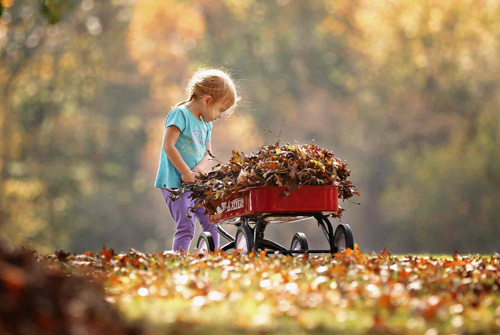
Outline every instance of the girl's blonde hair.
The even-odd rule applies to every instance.
[[[231,101],[233,106],[229,109],[232,111],[240,99],[237,93],[236,87],[228,72],[217,69],[205,68],[197,71],[193,76],[189,82],[186,91],[189,100],[181,101],[174,106],[177,107],[190,102],[196,99],[206,96],[211,96],[215,102],[222,101]]]

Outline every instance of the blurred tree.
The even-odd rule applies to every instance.
[[[370,199],[363,224],[372,226],[370,234],[402,251],[424,250],[436,252],[452,252],[494,251],[496,242],[486,237],[498,235],[497,215],[500,203],[492,195],[498,192],[497,176],[485,172],[498,164],[488,156],[499,153],[488,144],[498,139],[498,117],[490,112],[498,106],[498,58],[500,26],[495,18],[500,14],[499,5],[448,1],[418,3],[407,1],[389,4],[382,2],[368,2],[360,12],[358,22],[365,35],[360,47],[367,60],[366,73],[375,79],[360,89],[354,102],[360,114],[360,121],[365,124],[364,134],[370,139],[371,147],[364,179],[369,183],[366,194]],[[490,128],[479,127],[484,119],[489,119]],[[469,208],[470,212],[457,211],[458,207]],[[491,162],[481,168],[483,160]],[[483,142],[477,142],[477,136],[483,138]],[[427,180],[421,180],[424,173]]]
[[[71,248],[80,252],[87,248],[99,248],[104,242],[118,248],[143,247],[144,241],[155,235],[154,219],[144,204],[148,202],[143,193],[150,182],[138,173],[141,162],[140,151],[144,144],[145,135],[140,114],[148,106],[141,101],[147,96],[148,87],[127,57],[120,57],[126,53],[125,37],[130,11],[129,5],[84,1],[56,26],[48,26],[34,5],[16,3],[3,14],[2,21],[8,33],[2,41],[2,55],[13,58],[1,68],[18,75],[9,82],[1,82],[7,99],[2,100],[2,136],[6,139],[2,143],[2,221],[2,235],[9,236],[11,243],[34,243],[43,251],[52,251],[46,248]],[[23,13],[28,13],[39,26],[38,53],[9,54],[9,50],[16,48],[20,29],[25,29],[26,41],[29,45],[32,28],[21,26]],[[134,147],[138,154],[131,154]],[[5,22],[4,17],[14,20]],[[23,49],[31,50],[26,44]]]
[[[165,116],[172,105],[186,97],[183,91],[191,74],[201,66],[222,66],[233,69],[245,102],[229,120],[214,124],[215,156],[224,161],[232,149],[250,151],[266,141],[276,141],[263,127],[278,132],[285,117],[284,140],[315,141],[347,160],[362,194],[360,207],[350,207],[345,219],[351,222],[362,248],[375,251],[387,246],[399,252],[414,251],[449,252],[455,251],[493,252],[498,232],[498,136],[500,25],[500,6],[494,2],[442,1],[309,1],[284,0],[270,1],[144,0],[140,2],[121,0],[111,2],[56,0],[41,2],[4,0],[0,23],[0,219],[3,234],[11,236],[13,244],[29,241],[48,248],[70,247],[76,251],[100,247],[103,242],[115,248],[144,247],[151,249],[169,247],[162,239],[173,233],[163,201],[152,185],[157,167]],[[284,239],[293,236],[293,226],[283,226],[274,237]]]
[[[15,100],[14,93],[17,82],[22,74],[39,53],[46,30],[46,23],[33,8],[35,1],[23,3],[18,2],[6,1],[3,4],[3,11],[0,24],[0,143],[0,224],[10,220],[14,217],[33,214],[38,206],[34,200],[43,192],[44,184],[36,177],[17,180],[10,178],[23,168],[22,163],[16,164],[21,158],[23,131],[20,124],[16,121],[14,107]],[[25,124],[36,124],[41,119],[37,114],[25,117]],[[35,218],[27,229],[42,226]],[[23,205],[16,206],[19,200]]]
[[[480,131],[472,139],[466,138],[461,134],[451,142],[438,148],[428,145],[417,158],[414,149],[399,152],[396,161],[397,173],[389,179],[389,184],[384,195],[385,207],[392,206],[393,210],[387,213],[387,217],[393,225],[395,231],[391,234],[395,247],[401,249],[428,250],[458,250],[462,252],[475,252],[479,249],[488,252],[497,250],[498,240],[489,236],[499,236],[500,228],[496,222],[499,214],[500,202],[496,195],[500,193],[499,166],[499,150],[497,144],[500,138],[500,126],[498,118],[490,111],[482,115],[478,127]],[[405,206],[394,208],[394,204],[401,204]]]

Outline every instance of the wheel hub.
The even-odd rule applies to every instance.
[[[242,250],[242,254],[246,254],[248,251],[248,245],[244,236],[240,235],[239,235],[237,240],[236,243],[236,249],[240,249]]]
[[[199,246],[198,248],[199,252],[204,252],[208,251],[208,246],[206,242],[204,241],[202,241]]]
[[[341,233],[338,238],[338,248],[339,252],[344,251],[346,248],[346,241],[345,234],[343,233]]]

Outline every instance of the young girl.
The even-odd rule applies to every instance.
[[[167,115],[158,171],[155,186],[161,189],[164,198],[176,225],[173,246],[173,251],[187,251],[194,236],[195,224],[195,217],[198,218],[204,232],[210,232],[214,238],[215,246],[219,246],[219,235],[214,226],[209,223],[208,215],[204,215],[204,208],[199,208],[190,218],[186,216],[189,207],[193,206],[193,201],[188,198],[190,192],[185,192],[178,201],[172,201],[169,197],[169,191],[164,188],[179,188],[182,182],[191,183],[196,181],[200,172],[204,171],[209,165],[209,156],[208,151],[212,151],[211,140],[212,122],[218,119],[232,107],[236,104],[239,99],[234,83],[228,74],[222,70],[210,69],[202,69],[195,73],[188,85],[187,90],[188,100],[178,103]]]

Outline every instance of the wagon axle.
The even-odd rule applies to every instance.
[[[332,254],[343,251],[347,248],[354,249],[354,241],[352,231],[349,225],[344,223],[339,224],[334,232],[331,224],[328,218],[324,215],[316,215],[314,216],[325,234],[326,238],[330,245],[330,249],[309,249],[307,238],[305,234],[301,232],[296,232],[292,240],[290,249],[276,242],[264,238],[264,231],[268,224],[265,219],[271,217],[271,214],[263,217],[255,223],[250,222],[245,218],[238,226],[235,238],[219,225],[215,228],[223,238],[228,239],[228,243],[219,248],[224,251],[232,249],[238,249],[245,254],[255,250],[255,251],[267,249],[267,254],[287,254],[314,253],[328,253]],[[214,251],[215,247],[214,241],[212,235],[208,232],[203,232],[198,239],[197,248],[199,252]],[[290,212],[289,216],[296,216],[298,215]],[[300,216],[305,216],[302,212]]]

